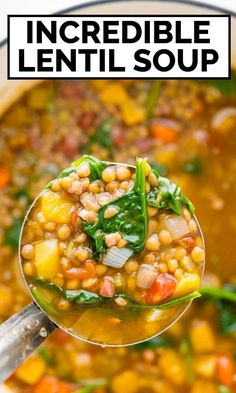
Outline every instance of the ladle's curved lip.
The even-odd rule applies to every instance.
[[[82,337],[78,335],[72,331],[70,329],[60,325],[50,316],[45,312],[41,306],[37,301],[31,291],[27,282],[23,271],[23,267],[21,261],[21,243],[22,235],[24,230],[25,224],[32,209],[45,190],[45,188],[35,199],[27,211],[21,229],[19,238],[18,257],[20,268],[21,274],[23,278],[24,283],[30,295],[33,299],[38,308],[50,319],[52,323],[61,329],[65,332],[78,339],[89,344],[97,345],[103,347],[124,347],[136,345],[149,340],[153,339],[158,336],[162,334],[181,318],[182,316],[189,307],[193,300],[190,300],[182,309],[174,320],[159,332],[148,338],[139,341],[135,341],[131,343],[119,344],[107,344],[89,340]],[[202,231],[198,221],[194,214],[194,218],[197,224],[199,233],[201,237],[203,244],[204,252],[205,250],[205,243]],[[135,169],[135,165],[123,163],[112,162],[108,161],[103,161],[109,165],[123,165],[128,166]],[[201,278],[202,278],[204,273],[205,267],[205,257],[202,265]]]

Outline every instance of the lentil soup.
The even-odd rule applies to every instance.
[[[235,378],[236,321],[234,296],[236,280],[235,255],[235,238],[236,232],[235,217],[236,179],[235,162],[236,140],[235,135],[236,119],[235,77],[230,81],[164,81],[73,81],[47,82],[35,87],[14,104],[0,120],[0,162],[1,212],[0,235],[1,240],[0,265],[0,322],[19,310],[30,301],[19,273],[17,253],[19,231],[27,208],[50,180],[82,154],[91,154],[102,160],[135,164],[135,156],[145,156],[160,172],[178,184],[195,205],[206,243],[207,258],[206,269],[201,288],[202,298],[196,300],[182,318],[158,338],[133,347],[103,349],[78,340],[59,330],[46,340],[45,344],[18,369],[6,383],[4,387],[18,393],[68,392],[125,393],[203,393],[233,393],[236,387]]]
[[[177,186],[166,178],[160,176],[156,169],[152,169],[146,159],[136,158],[136,169],[124,164],[112,164],[100,161],[91,156],[84,156],[76,161],[48,185],[34,204],[28,215],[23,229],[21,254],[23,261],[23,271],[33,295],[40,305],[55,321],[80,337],[106,345],[128,344],[150,338],[171,324],[184,310],[188,301],[198,296],[200,281],[205,255],[199,230],[193,214],[194,208],[188,199]]]

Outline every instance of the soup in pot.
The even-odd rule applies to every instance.
[[[234,256],[236,228],[235,216],[236,176],[236,140],[235,136],[236,118],[235,77],[230,81],[74,81],[46,82],[35,87],[14,104],[1,119],[0,154],[1,221],[0,226],[0,322],[4,320],[27,304],[30,300],[24,288],[18,268],[17,247],[22,220],[30,204],[43,188],[76,158],[84,154],[90,154],[104,161],[124,162],[134,165],[136,156],[148,157],[150,164],[157,169],[161,176],[166,176],[179,185],[195,205],[206,243],[206,272],[202,283],[201,298],[196,300],[187,313],[164,334],[153,340],[127,348],[102,348],[79,341],[59,330],[52,335],[39,350],[21,365],[3,387],[18,392],[40,393],[45,392],[74,392],[117,393],[123,391],[127,393],[168,393],[235,392],[235,335],[236,329],[235,296],[236,273]],[[190,244],[173,245],[173,259],[178,259],[179,246],[186,253]],[[163,274],[169,274],[169,265],[163,260],[160,265]],[[183,267],[178,264],[179,274],[183,274]],[[51,232],[46,229],[49,237]]]

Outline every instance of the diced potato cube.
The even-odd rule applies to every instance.
[[[212,329],[210,325],[207,321],[203,320],[194,320],[190,330],[190,338],[193,349],[196,353],[205,353],[209,352],[214,351],[215,347],[216,344],[214,335]]]
[[[60,196],[54,192],[48,191],[42,196],[41,207],[41,211],[45,217],[47,221],[51,221],[57,223],[70,223],[71,219],[72,209],[73,211],[73,205],[69,202],[65,200]]]
[[[13,296],[11,288],[10,288],[3,284],[0,284],[0,316],[4,316],[8,314],[9,313],[9,309],[12,304],[13,300]]]
[[[181,216],[173,215],[171,216],[166,218],[165,223],[166,226],[169,231],[172,235],[175,240],[176,238],[176,240],[181,238],[188,234],[189,234],[190,230],[187,221]]]
[[[182,279],[178,282],[174,295],[175,297],[177,296],[181,296],[198,290],[200,285],[200,278],[198,274],[191,274],[185,273],[185,274]]]
[[[180,385],[184,383],[186,379],[186,367],[184,362],[182,358],[173,350],[169,349],[165,349],[162,353],[159,360],[159,366],[162,373],[166,379],[176,385]]]
[[[54,277],[59,271],[59,261],[60,259],[58,247],[58,241],[55,239],[51,239],[49,240],[41,241],[35,245],[35,264],[37,271],[38,276],[43,278],[50,279]]]
[[[40,357],[36,356],[28,358],[16,371],[15,374],[18,379],[23,382],[29,385],[33,385],[36,384],[43,375],[45,371],[46,367],[44,362]]]
[[[122,104],[122,118],[126,125],[131,126],[141,122],[145,120],[146,118],[146,113],[144,109],[133,101],[132,100],[128,100],[123,106]]]
[[[125,103],[128,99],[129,98],[125,88],[120,84],[114,83],[110,83],[104,88],[101,94],[101,99],[104,103],[109,104],[120,105]]]
[[[195,371],[200,377],[207,378],[213,378],[214,374],[215,374],[216,364],[216,357],[213,355],[200,355],[195,358],[194,365]]]
[[[127,370],[115,376],[112,380],[111,385],[111,389],[113,393],[119,393],[123,392],[128,393],[136,393],[140,388],[140,381],[138,375],[135,371],[131,370]]]

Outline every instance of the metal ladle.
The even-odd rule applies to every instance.
[[[25,284],[30,294],[33,299],[33,303],[29,305],[0,325],[0,383],[7,379],[12,373],[31,353],[35,351],[40,344],[56,329],[59,327],[74,336],[75,334],[53,322],[52,318],[46,314],[33,296],[32,292],[29,289],[22,270],[22,266],[20,262],[21,272]],[[41,194],[34,200],[25,217],[22,227],[19,242],[19,262],[21,259],[20,253],[21,247],[21,241],[22,235],[26,221],[31,211]],[[192,301],[189,301],[181,310],[174,320],[170,324],[157,334],[155,336],[160,334],[178,320],[190,305]],[[195,216],[193,216],[198,226],[198,230],[204,246],[204,240],[200,226]],[[90,343],[97,344],[99,343],[86,340],[78,336],[76,337]],[[117,163],[111,162],[105,162],[109,165],[117,165]],[[205,260],[202,266],[202,275],[204,270]],[[132,345],[136,343],[120,345],[122,346]],[[136,166],[130,165],[128,166],[135,169]],[[116,346],[118,345],[108,345],[106,346]],[[121,165],[128,165],[126,164],[118,164]]]

